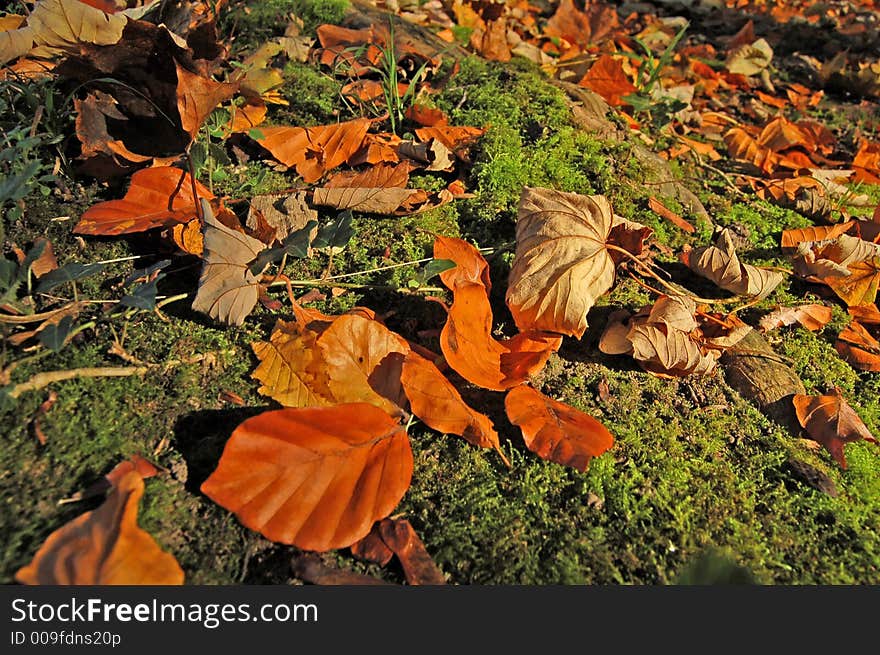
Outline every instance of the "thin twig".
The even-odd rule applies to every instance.
[[[84,378],[111,377],[125,377],[145,374],[151,369],[147,366],[139,367],[98,367],[51,371],[37,374],[27,381],[16,385],[7,393],[10,397],[17,398],[23,393],[44,388],[51,383],[73,379]]]

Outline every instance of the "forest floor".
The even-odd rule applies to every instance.
[[[506,417],[502,394],[463,385],[463,397],[494,420],[509,467],[497,453],[414,423],[409,431],[414,457],[413,482],[392,515],[407,519],[451,584],[665,584],[740,580],[771,584],[880,584],[880,450],[866,440],[846,444],[846,469],[807,435],[775,421],[728,383],[723,362],[706,376],[657,377],[631,357],[603,354],[597,346],[611,311],[647,306],[657,297],[632,277],[620,273],[616,285],[589,310],[585,335],[566,338],[531,384],[544,393],[598,418],[614,436],[614,446],[581,471],[536,457]],[[45,179],[5,209],[4,257],[48,238],[59,264],[105,262],[99,273],[54,289],[24,313],[86,299],[63,345],[14,338],[25,326],[1,321],[0,382],[8,391],[42,373],[99,367],[146,367],[137,376],[64,379],[4,398],[0,444],[0,582],[9,584],[52,532],[101,501],[96,497],[68,502],[126,458],[139,454],[161,468],[160,474],[148,479],[137,522],[178,561],[190,584],[300,584],[290,564],[300,551],[251,531],[200,491],[238,423],[278,404],[260,394],[252,342],[267,340],[276,320],[291,317],[286,289],[275,285],[241,325],[223,325],[190,308],[201,270],[199,258],[180,252],[157,230],[126,236],[79,236],[71,232],[89,206],[124,195],[129,177],[102,182],[78,169],[71,87],[56,79],[25,82],[9,76],[0,83],[4,132],[22,126],[43,139],[32,145],[5,139],[20,161],[39,161]],[[474,47],[473,28],[455,24],[452,42],[417,99],[445,112],[450,124],[487,128],[451,174],[413,173],[412,183],[436,192],[456,178],[469,196],[405,217],[353,213],[353,238],[329,260],[325,252],[287,265],[290,280],[319,280],[305,299],[309,307],[335,315],[360,305],[375,310],[389,328],[436,353],[445,311],[430,295],[450,301],[452,294],[419,277],[437,234],[461,238],[485,250],[494,286],[490,295],[498,334],[510,334],[514,322],[503,298],[514,252],[517,206],[524,186],[607,196],[616,214],[653,229],[649,242],[656,263],[700,296],[731,297],[678,263],[681,249],[709,245],[717,228],[731,228],[743,263],[791,269],[791,258],[779,248],[782,230],[811,227],[817,218],[760,198],[742,181],[743,169],[716,138],[719,161],[698,155],[654,159],[643,152],[670,153],[688,120],[681,107],[638,87],[649,103],[639,111],[625,102],[598,115],[569,89],[531,60]],[[690,21],[678,48],[710,45],[721,53],[749,19],[774,52],[765,72],[701,108],[686,98],[685,111],[727,111],[739,121],[762,125],[776,116],[822,124],[835,139],[824,158],[848,169],[862,141],[880,141],[879,78],[858,88],[819,79],[807,64],[827,62],[843,49],[868,70],[878,62],[877,9],[867,2],[827,3],[820,22],[767,16],[761,3],[733,9],[646,2],[615,5],[621,32],[648,34],[631,12],[664,19],[666,46],[685,18]],[[781,360],[798,374],[808,395],[838,388],[874,436],[880,435],[880,373],[856,369],[834,347],[850,318],[845,304],[825,286],[789,274],[776,289],[737,314],[751,326],[776,307],[813,302],[832,308],[831,322],[813,331],[796,324],[768,330],[763,334]],[[314,58],[297,61],[274,56],[284,82],[274,89],[285,104],[270,104],[266,125],[314,126],[381,114],[341,98],[345,79]],[[258,1],[225,4],[218,18],[219,39],[231,48],[225,60],[241,62],[261,45],[282,35],[296,12],[304,19],[303,35],[331,21],[360,27],[344,2]],[[246,199],[295,187],[296,174],[266,159],[250,158],[240,141],[217,138],[211,117],[196,140],[205,146],[198,178],[218,195]],[[114,311],[127,275],[163,259],[172,259],[158,285],[159,309]],[[870,220],[880,200],[880,184],[850,182],[821,221],[840,222],[847,216]],[[399,583],[405,579],[399,567],[364,563],[342,548],[321,554],[324,564]],[[762,104],[755,92],[780,98],[795,83],[822,93],[814,104]],[[690,233],[651,210],[652,197],[695,227]],[[571,64],[568,80],[576,83],[600,54],[586,49],[582,64]],[[536,3],[534,30],[542,30],[558,3]],[[31,130],[36,105],[44,105],[39,127]],[[335,218],[336,211],[320,209],[320,223]],[[57,152],[71,160],[53,172]],[[654,57],[662,57],[664,40],[656,38]],[[670,58],[665,77],[682,62]],[[187,295],[162,306],[160,298]]]

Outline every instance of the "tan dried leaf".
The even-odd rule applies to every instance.
[[[740,262],[735,251],[730,231],[725,228],[718,236],[713,246],[696,248],[691,251],[688,262],[689,267],[696,273],[705,277],[724,289],[740,295],[764,298],[784,280],[784,273],[771,271]]]
[[[611,229],[613,213],[609,201],[603,196],[589,196],[540,188],[527,187],[523,191],[519,205],[516,232],[516,255],[509,279],[506,301],[520,330],[542,330],[580,337],[587,327],[586,315],[598,297],[609,290],[614,280],[614,263],[605,246]]]

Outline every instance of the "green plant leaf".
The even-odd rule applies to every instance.
[[[38,294],[50,291],[63,284],[94,275],[103,270],[103,265],[98,263],[86,264],[71,262],[62,267],[48,273],[42,276],[35,290]]]
[[[73,316],[65,316],[56,324],[51,324],[46,326],[39,334],[39,341],[41,345],[55,352],[59,352],[64,346],[73,325]]]
[[[339,214],[336,219],[321,227],[312,243],[313,247],[318,248],[322,248],[341,249],[345,247],[354,235],[354,230],[351,223],[353,217],[351,211],[346,211]]]

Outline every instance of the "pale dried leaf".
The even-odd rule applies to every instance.
[[[688,263],[691,270],[707,278],[722,288],[739,295],[763,298],[773,291],[784,279],[784,273],[771,271],[740,262],[735,251],[730,231],[724,228],[717,238],[713,246],[696,248],[691,251]]]

